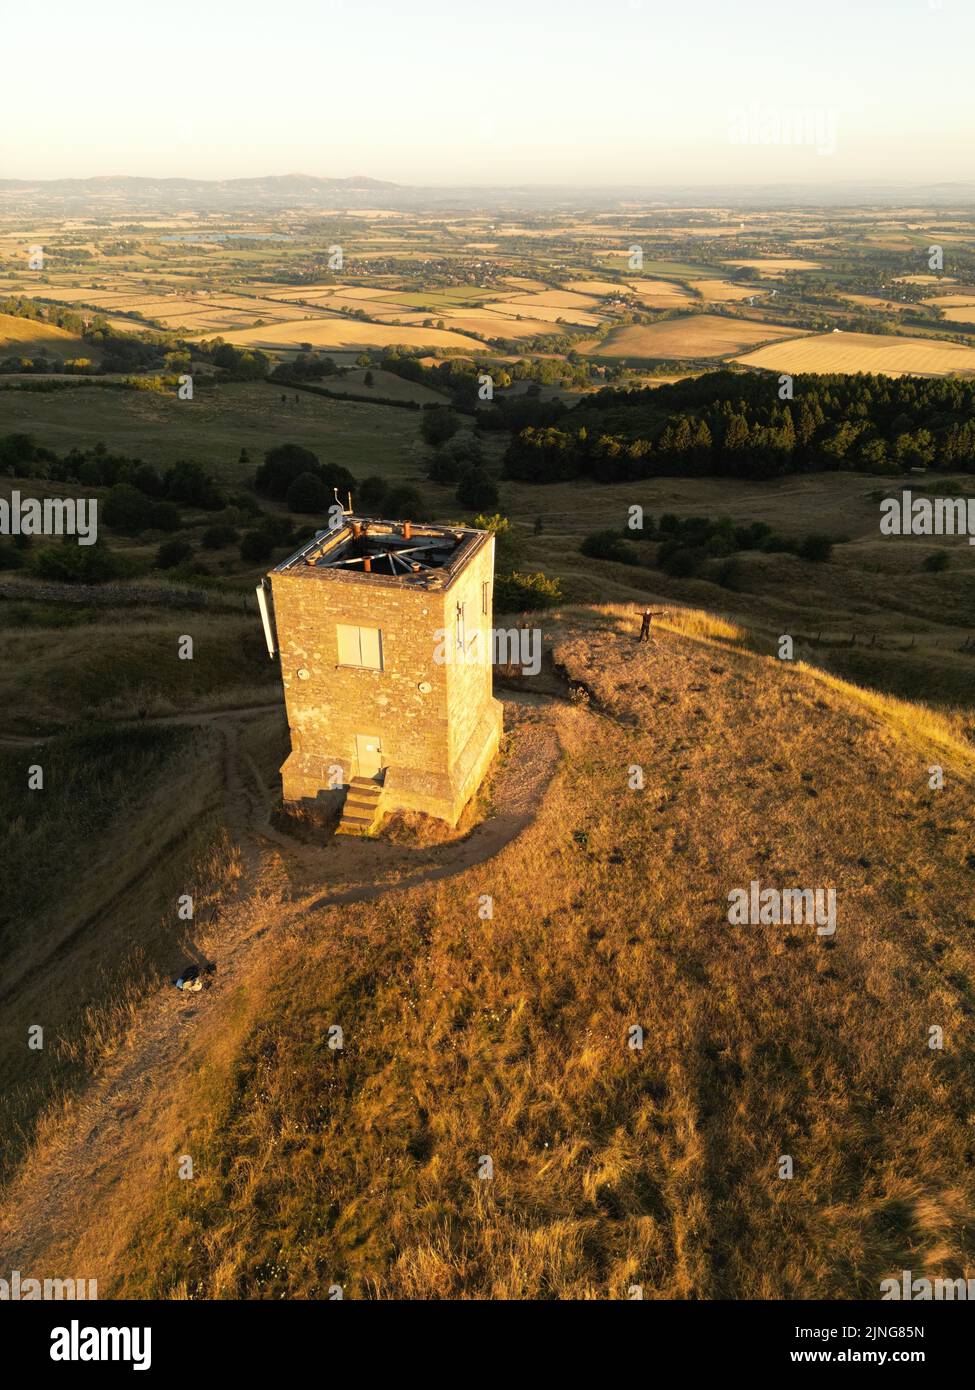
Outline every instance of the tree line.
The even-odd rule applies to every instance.
[[[954,378],[891,378],[873,375],[804,375],[793,380],[766,373],[741,374],[722,371],[664,386],[633,391],[606,388],[569,409],[560,401],[520,403],[521,418],[532,417],[514,433],[504,457],[505,476],[526,482],[557,482],[586,475],[605,482],[654,476],[724,476],[763,479],[799,472],[845,469],[879,473],[933,467],[975,472],[975,382]]]

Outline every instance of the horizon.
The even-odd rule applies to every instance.
[[[499,0],[489,16],[454,13],[444,0],[429,0],[409,14],[382,0],[351,6],[300,0],[277,26],[252,0],[233,6],[221,0],[202,14],[185,0],[169,5],[164,26],[106,0],[95,15],[55,0],[46,16],[54,41],[44,53],[45,100],[37,103],[35,67],[24,63],[6,81],[0,100],[3,128],[27,130],[1,147],[0,176],[27,181],[103,177],[229,179],[277,176],[327,163],[333,178],[364,176],[411,186],[452,187],[838,184],[862,181],[919,185],[949,183],[965,165],[975,128],[966,92],[975,16],[953,0],[904,0],[851,13],[839,0],[824,0],[814,27],[766,0],[751,0],[746,11],[731,13],[714,0],[674,13],[638,0],[616,0],[596,18],[582,0],[540,0],[528,16],[510,0]],[[28,11],[9,18],[9,50],[29,53],[37,35]],[[87,84],[79,103],[76,63],[92,52],[109,78]]]

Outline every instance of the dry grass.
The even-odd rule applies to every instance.
[[[0,356],[29,356],[43,350],[49,354],[63,358],[79,356],[91,356],[91,349],[79,336],[42,321],[26,319],[11,315],[0,314]]]
[[[233,871],[234,855],[219,837],[220,752],[213,740],[188,730],[143,728],[59,741],[34,750],[0,752],[2,810],[8,828],[0,897],[5,906],[0,922],[4,1027],[0,1032],[1,1127],[6,1136],[3,1170],[16,1159],[44,1108],[49,1129],[63,1109],[57,1098],[82,1085],[97,1065],[113,1055],[136,1017],[139,1003],[165,972],[180,965],[198,927],[207,922]],[[26,763],[39,761],[45,772],[44,792],[26,792]],[[35,1021],[45,1028],[44,1050],[25,1054],[26,1027]],[[174,905],[182,893],[194,894],[195,924],[178,921]],[[26,883],[34,884],[30,905],[19,902]]]
[[[551,620],[557,660],[594,695],[589,706],[553,705],[564,761],[534,824],[495,858],[451,878],[359,905],[287,911],[269,884],[253,903],[253,929],[275,933],[258,981],[200,1020],[186,1069],[169,1082],[179,1101],[144,1152],[145,1212],[121,1232],[117,1198],[72,1239],[115,1294],[205,1297],[322,1297],[338,1281],[350,1296],[424,1298],[621,1298],[635,1281],[652,1297],[877,1297],[879,1280],[902,1268],[957,1275],[974,1259],[969,1129],[975,1101],[968,1021],[972,1006],[970,790],[950,749],[945,791],[927,788],[930,748],[916,749],[887,724],[879,704],[824,685],[822,676],[717,645],[741,639],[735,627],[692,612],[673,617],[694,637],[659,632],[655,647],[638,646],[630,610],[560,614]],[[727,891],[756,877],[768,884],[835,886],[840,926],[830,941],[808,928],[729,927]],[[194,1181],[176,1181],[174,1155],[194,1155]],[[933,1022],[946,1029],[942,1052],[926,1046]],[[646,1029],[642,1052],[626,1046],[633,1023]],[[645,768],[643,791],[627,790],[632,764]],[[793,1181],[777,1178],[780,1154],[795,1160]],[[344,1049],[328,1048],[330,1025],[344,1028]],[[478,1178],[480,1155],[493,1158],[493,1180]],[[491,920],[477,912],[482,893],[494,898]],[[915,718],[915,736],[940,726]]]

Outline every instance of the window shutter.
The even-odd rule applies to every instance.
[[[377,629],[364,627],[358,629],[361,648],[360,664],[371,669],[382,670],[381,630]]]
[[[338,661],[340,665],[356,666],[360,664],[359,628],[345,625],[337,625],[338,649]]]

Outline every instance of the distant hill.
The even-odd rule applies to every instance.
[[[48,180],[0,179],[0,211],[10,207],[37,206],[49,212],[68,210],[75,215],[89,208],[99,211],[224,210],[305,206],[332,209],[351,209],[381,206],[392,209],[564,209],[570,207],[611,208],[647,198],[662,206],[762,208],[880,205],[935,206],[968,204],[975,196],[975,183],[965,182],[924,186],[852,183],[829,185],[775,184],[737,185],[476,185],[410,185],[358,175],[341,179],[293,173],[217,180],[116,175]]]
[[[266,205],[300,204],[340,208],[373,205],[378,194],[393,195],[401,186],[363,176],[344,178],[322,178],[300,174],[221,180],[112,176],[50,180],[0,180],[0,206],[17,200],[52,205],[96,204],[146,208],[239,208],[255,204]]]

